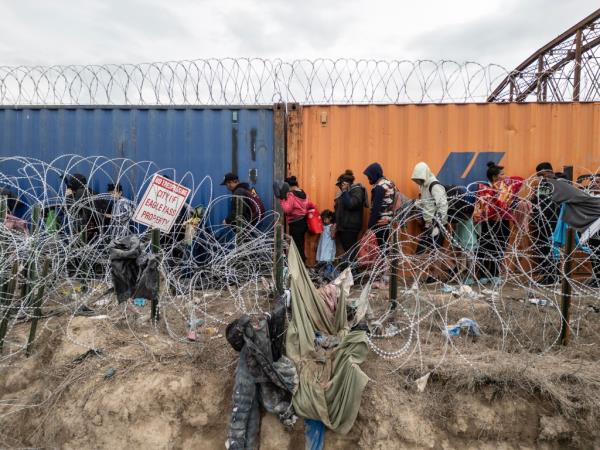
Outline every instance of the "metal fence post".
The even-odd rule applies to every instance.
[[[151,249],[154,254],[158,255],[160,251],[160,229],[152,229],[151,234]],[[151,299],[151,319],[154,324],[159,320],[159,310],[158,306],[159,300],[157,295],[156,297]]]
[[[8,211],[7,202],[7,197],[5,196],[0,196],[0,222],[4,223],[6,219]]]
[[[391,232],[391,245],[390,254],[391,258],[390,265],[390,270],[389,293],[390,307],[392,310],[397,308],[398,303],[397,299],[398,295],[398,273],[399,269],[398,264],[398,259],[399,253],[398,248],[397,228],[392,227]]]
[[[565,250],[565,255],[564,272],[562,282],[561,313],[561,326],[560,341],[562,345],[568,345],[570,338],[570,312],[571,294],[572,288],[570,283],[570,279],[572,270],[572,253],[574,249],[575,237],[575,233],[574,229],[570,228],[567,231]],[[563,172],[568,180],[573,181],[573,166],[564,166]]]
[[[279,295],[283,294],[284,289],[283,276],[283,227],[281,223],[277,223],[275,227],[275,239],[274,270],[275,285],[276,293]]]

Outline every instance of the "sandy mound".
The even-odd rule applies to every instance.
[[[32,357],[15,356],[0,371],[0,444],[4,447],[104,448],[109,449],[188,448],[219,449],[224,447],[237,354],[230,348],[224,338],[205,326],[197,343],[179,342],[165,336],[165,330],[159,326],[156,330],[145,321],[56,316],[44,321]],[[413,357],[389,362],[371,353],[363,368],[372,381],[368,384],[354,429],[346,437],[327,433],[326,449],[362,448],[375,449],[421,448],[452,449],[600,448],[600,431],[597,426],[600,408],[600,367],[597,348],[582,338],[566,349],[561,348],[539,357],[525,351],[499,350],[497,339],[488,335],[476,341],[465,336],[453,339],[451,351],[444,347],[439,331],[425,330]],[[284,429],[274,416],[263,416],[261,435],[261,449],[304,449],[302,420],[291,430]],[[10,336],[14,346],[25,339],[29,324],[19,324]],[[431,376],[423,393],[418,392],[414,381],[429,371]]]

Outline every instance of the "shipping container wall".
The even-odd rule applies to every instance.
[[[484,179],[488,161],[493,161],[504,165],[506,174],[526,177],[532,174],[537,163],[548,160],[557,168],[567,165],[575,165],[575,175],[597,171],[600,166],[600,103],[528,104],[468,104],[357,106],[291,106],[288,119],[288,148],[287,172],[299,178],[301,185],[321,209],[332,208],[336,192],[335,180],[346,169],[353,169],[358,181],[368,186],[367,178],[361,173],[367,165],[375,161],[381,163],[387,176],[396,182],[402,191],[413,198],[417,195],[417,187],[410,179],[414,164],[424,160],[445,184],[464,184]]]
[[[34,158],[47,162],[60,158],[56,163],[59,169],[67,168],[69,159],[61,155],[102,156],[110,158],[126,158],[136,161],[152,161],[156,170],[173,169],[164,173],[194,190],[206,175],[212,177],[212,183],[205,181],[191,202],[193,206],[206,203],[212,198],[229,193],[220,183],[225,172],[237,172],[241,179],[250,182],[263,197],[268,208],[272,208],[273,154],[273,111],[269,109],[115,108],[0,108],[0,156],[20,156]],[[105,192],[107,182],[117,175],[108,164],[106,175],[98,171],[89,182],[96,192]],[[216,205],[212,219],[218,221],[224,219],[229,202],[222,201]],[[69,169],[70,173],[89,173],[91,162],[83,162]],[[4,173],[8,170],[17,170],[21,163],[11,163],[9,168],[3,166],[0,170]],[[48,179],[56,190],[61,181],[58,175]],[[141,186],[124,186],[126,196]]]

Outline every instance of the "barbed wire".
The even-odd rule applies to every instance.
[[[199,348],[224,349],[223,327],[242,314],[265,314],[275,302],[274,260],[276,212],[267,212],[262,224],[254,226],[246,222],[225,226],[216,211],[234,198],[214,194],[209,176],[195,182],[194,177],[146,162],[66,155],[49,162],[23,157],[0,158],[0,188],[7,199],[8,214],[0,226],[0,333],[4,339],[0,360],[0,373],[7,373],[24,364],[29,347],[43,355],[49,345],[48,334],[40,331],[28,345],[29,324],[39,319],[42,331],[46,326],[75,348],[77,358],[67,361],[66,369],[77,367],[90,354],[101,357],[107,367],[137,366],[163,352],[183,358]],[[600,241],[568,251],[563,246],[548,254],[548,234],[541,240],[534,229],[555,227],[553,216],[547,214],[549,205],[531,201],[540,181],[534,177],[526,180],[514,205],[514,217],[502,252],[480,251],[490,245],[497,249],[502,237],[473,229],[473,241],[467,247],[454,228],[439,227],[448,245],[416,251],[429,233],[419,225],[426,202],[417,200],[385,228],[388,235],[384,251],[376,250],[366,265],[362,256],[348,265],[354,274],[354,286],[348,291],[348,315],[354,325],[367,324],[369,347],[379,361],[392,363],[398,369],[409,364],[418,375],[462,362],[478,373],[487,370],[478,363],[482,354],[498,359],[519,353],[527,354],[531,365],[557,346],[563,326],[560,280],[568,278],[572,290],[570,328],[573,338],[572,346],[587,352],[599,342]],[[97,204],[106,194],[91,192],[78,200],[69,201],[65,176],[84,172],[90,186],[97,177],[122,186],[130,201],[137,203],[155,173],[167,174],[191,189],[190,203],[203,209],[198,221],[185,220],[185,228],[160,241],[159,262],[160,283],[159,300],[160,321],[150,321],[150,303],[118,302],[111,274],[110,245],[115,236],[110,226],[88,227],[87,239],[81,239],[82,212],[102,217]],[[32,408],[52,408],[52,404],[15,395],[4,400],[0,421]],[[140,238],[142,253],[150,254],[151,243],[148,231],[130,222],[125,234]],[[327,291],[331,286],[318,270],[309,271],[327,307]],[[389,290],[393,266],[397,268],[397,301],[391,304]],[[574,260],[575,272],[587,272],[588,281],[567,271],[566,258]],[[348,259],[341,257],[337,268],[341,272]],[[579,187],[594,191],[594,178],[590,185]],[[60,393],[64,386],[58,385],[52,395]],[[79,373],[81,377],[92,375],[90,370]],[[472,188],[460,200],[472,195]],[[59,212],[51,219],[49,211]],[[124,342],[129,351],[121,352]],[[229,357],[220,362],[228,365]]]
[[[600,246],[587,246],[584,255],[579,247],[567,256],[563,247],[550,255],[549,231],[556,226],[543,208],[550,207],[531,203],[531,193],[536,191],[538,180],[534,177],[523,184],[519,210],[528,217],[515,218],[508,236],[474,230],[468,249],[455,232],[440,228],[449,246],[414,252],[426,241],[427,231],[419,231],[422,201],[418,201],[401,215],[387,230],[390,242],[385,252],[377,251],[376,260],[365,268],[360,260],[349,265],[359,274],[360,298],[367,301],[370,310],[377,314],[387,309],[387,292],[377,285],[389,283],[390,266],[399,267],[399,298],[401,306],[395,314],[406,315],[395,321],[391,329],[372,330],[371,347],[379,355],[388,358],[405,358],[419,339],[419,329],[425,326],[444,329],[458,319],[454,306],[468,301],[471,318],[501,330],[501,345],[533,346],[542,353],[555,346],[561,329],[560,288],[558,281],[566,277],[565,260],[572,256],[579,270],[592,261],[591,283],[585,284],[578,278],[571,279],[575,324],[588,314],[591,306],[597,307],[597,289],[600,285]],[[9,199],[9,213],[19,209],[22,220],[10,214],[0,228],[0,243],[6,256],[0,263],[0,283],[2,290],[0,317],[7,327],[5,348],[12,348],[0,361],[25,350],[24,344],[10,339],[13,327],[40,314],[35,300],[42,287],[45,291],[40,309],[44,318],[56,314],[80,315],[87,308],[112,314],[112,321],[121,321],[111,289],[110,243],[115,239],[114,229],[102,224],[104,215],[97,201],[108,197],[91,191],[79,200],[68,200],[67,184],[60,181],[72,172],[85,166],[88,184],[99,177],[123,186],[134,205],[142,198],[145,188],[154,174],[170,172],[149,162],[66,155],[48,163],[24,157],[0,158],[0,186]],[[189,210],[174,231],[161,240],[160,261],[161,285],[160,306],[167,328],[167,338],[186,343],[187,324],[198,318],[221,327],[235,313],[261,313],[269,307],[268,299],[274,287],[274,224],[279,218],[275,212],[269,212],[260,227],[248,224],[226,225],[213,213],[232,196],[214,196],[209,176],[196,183],[190,173],[171,176],[191,188],[191,197],[199,201],[201,191],[211,193],[203,197],[202,216],[192,223]],[[120,230],[138,237],[146,254],[151,249],[148,231],[132,223]],[[393,351],[380,349],[378,339],[404,336],[409,340]],[[86,238],[81,238],[82,216],[88,219]],[[545,226],[544,240],[535,233]],[[423,284],[433,276],[433,288]],[[531,310],[531,297],[540,300]],[[384,323],[372,316],[371,323]],[[315,280],[323,282],[315,270]],[[542,321],[531,320],[532,313]]]
[[[457,102],[484,102],[491,92],[509,73],[504,67],[494,64],[485,65],[473,62],[418,60],[320,59],[301,59],[295,60],[248,58],[223,58],[135,64],[28,66],[0,66],[0,105],[270,105],[278,102],[310,104],[382,104]]]

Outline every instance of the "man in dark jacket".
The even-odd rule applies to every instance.
[[[558,267],[552,256],[553,240],[553,233],[558,220],[559,210],[559,205],[552,200],[552,186],[547,180],[556,178],[552,166],[549,162],[542,162],[536,166],[536,173],[540,180],[531,197],[532,211],[530,225],[530,229],[534,255],[533,259],[536,266],[537,273],[541,274],[540,284],[545,285],[550,285],[555,284],[558,280]]]
[[[570,227],[576,231],[582,233],[580,240],[580,245],[586,244],[591,248],[592,252],[590,256],[592,267],[593,275],[591,279],[588,283],[591,287],[600,287],[600,238],[597,231],[586,237],[597,220],[600,220],[600,198],[592,195],[579,189],[566,181],[549,179],[548,181],[553,187],[552,198],[554,202],[564,205],[563,221]]]
[[[371,209],[368,223],[368,227],[374,230],[381,248],[383,248],[387,239],[389,233],[389,229],[386,225],[390,223],[393,217],[393,212],[395,192],[395,187],[394,183],[384,177],[383,170],[380,164],[375,162],[368,166],[363,172],[367,177],[370,183],[373,187],[371,193]]]
[[[335,234],[341,245],[345,253],[345,265],[355,261],[358,248],[357,244],[359,234],[363,226],[363,208],[367,206],[367,198],[366,190],[362,184],[358,183],[354,183],[355,178],[351,170],[347,170],[338,178],[336,186],[341,190],[335,201]]]
[[[260,207],[252,197],[252,191],[249,184],[244,182],[240,183],[238,176],[233,173],[226,173],[221,185],[225,186],[231,192],[234,197],[232,200],[229,214],[224,221],[225,224],[235,224],[238,215],[242,216],[245,222],[255,225],[260,219]],[[241,205],[241,210],[239,213],[236,208],[238,198],[242,198]]]

